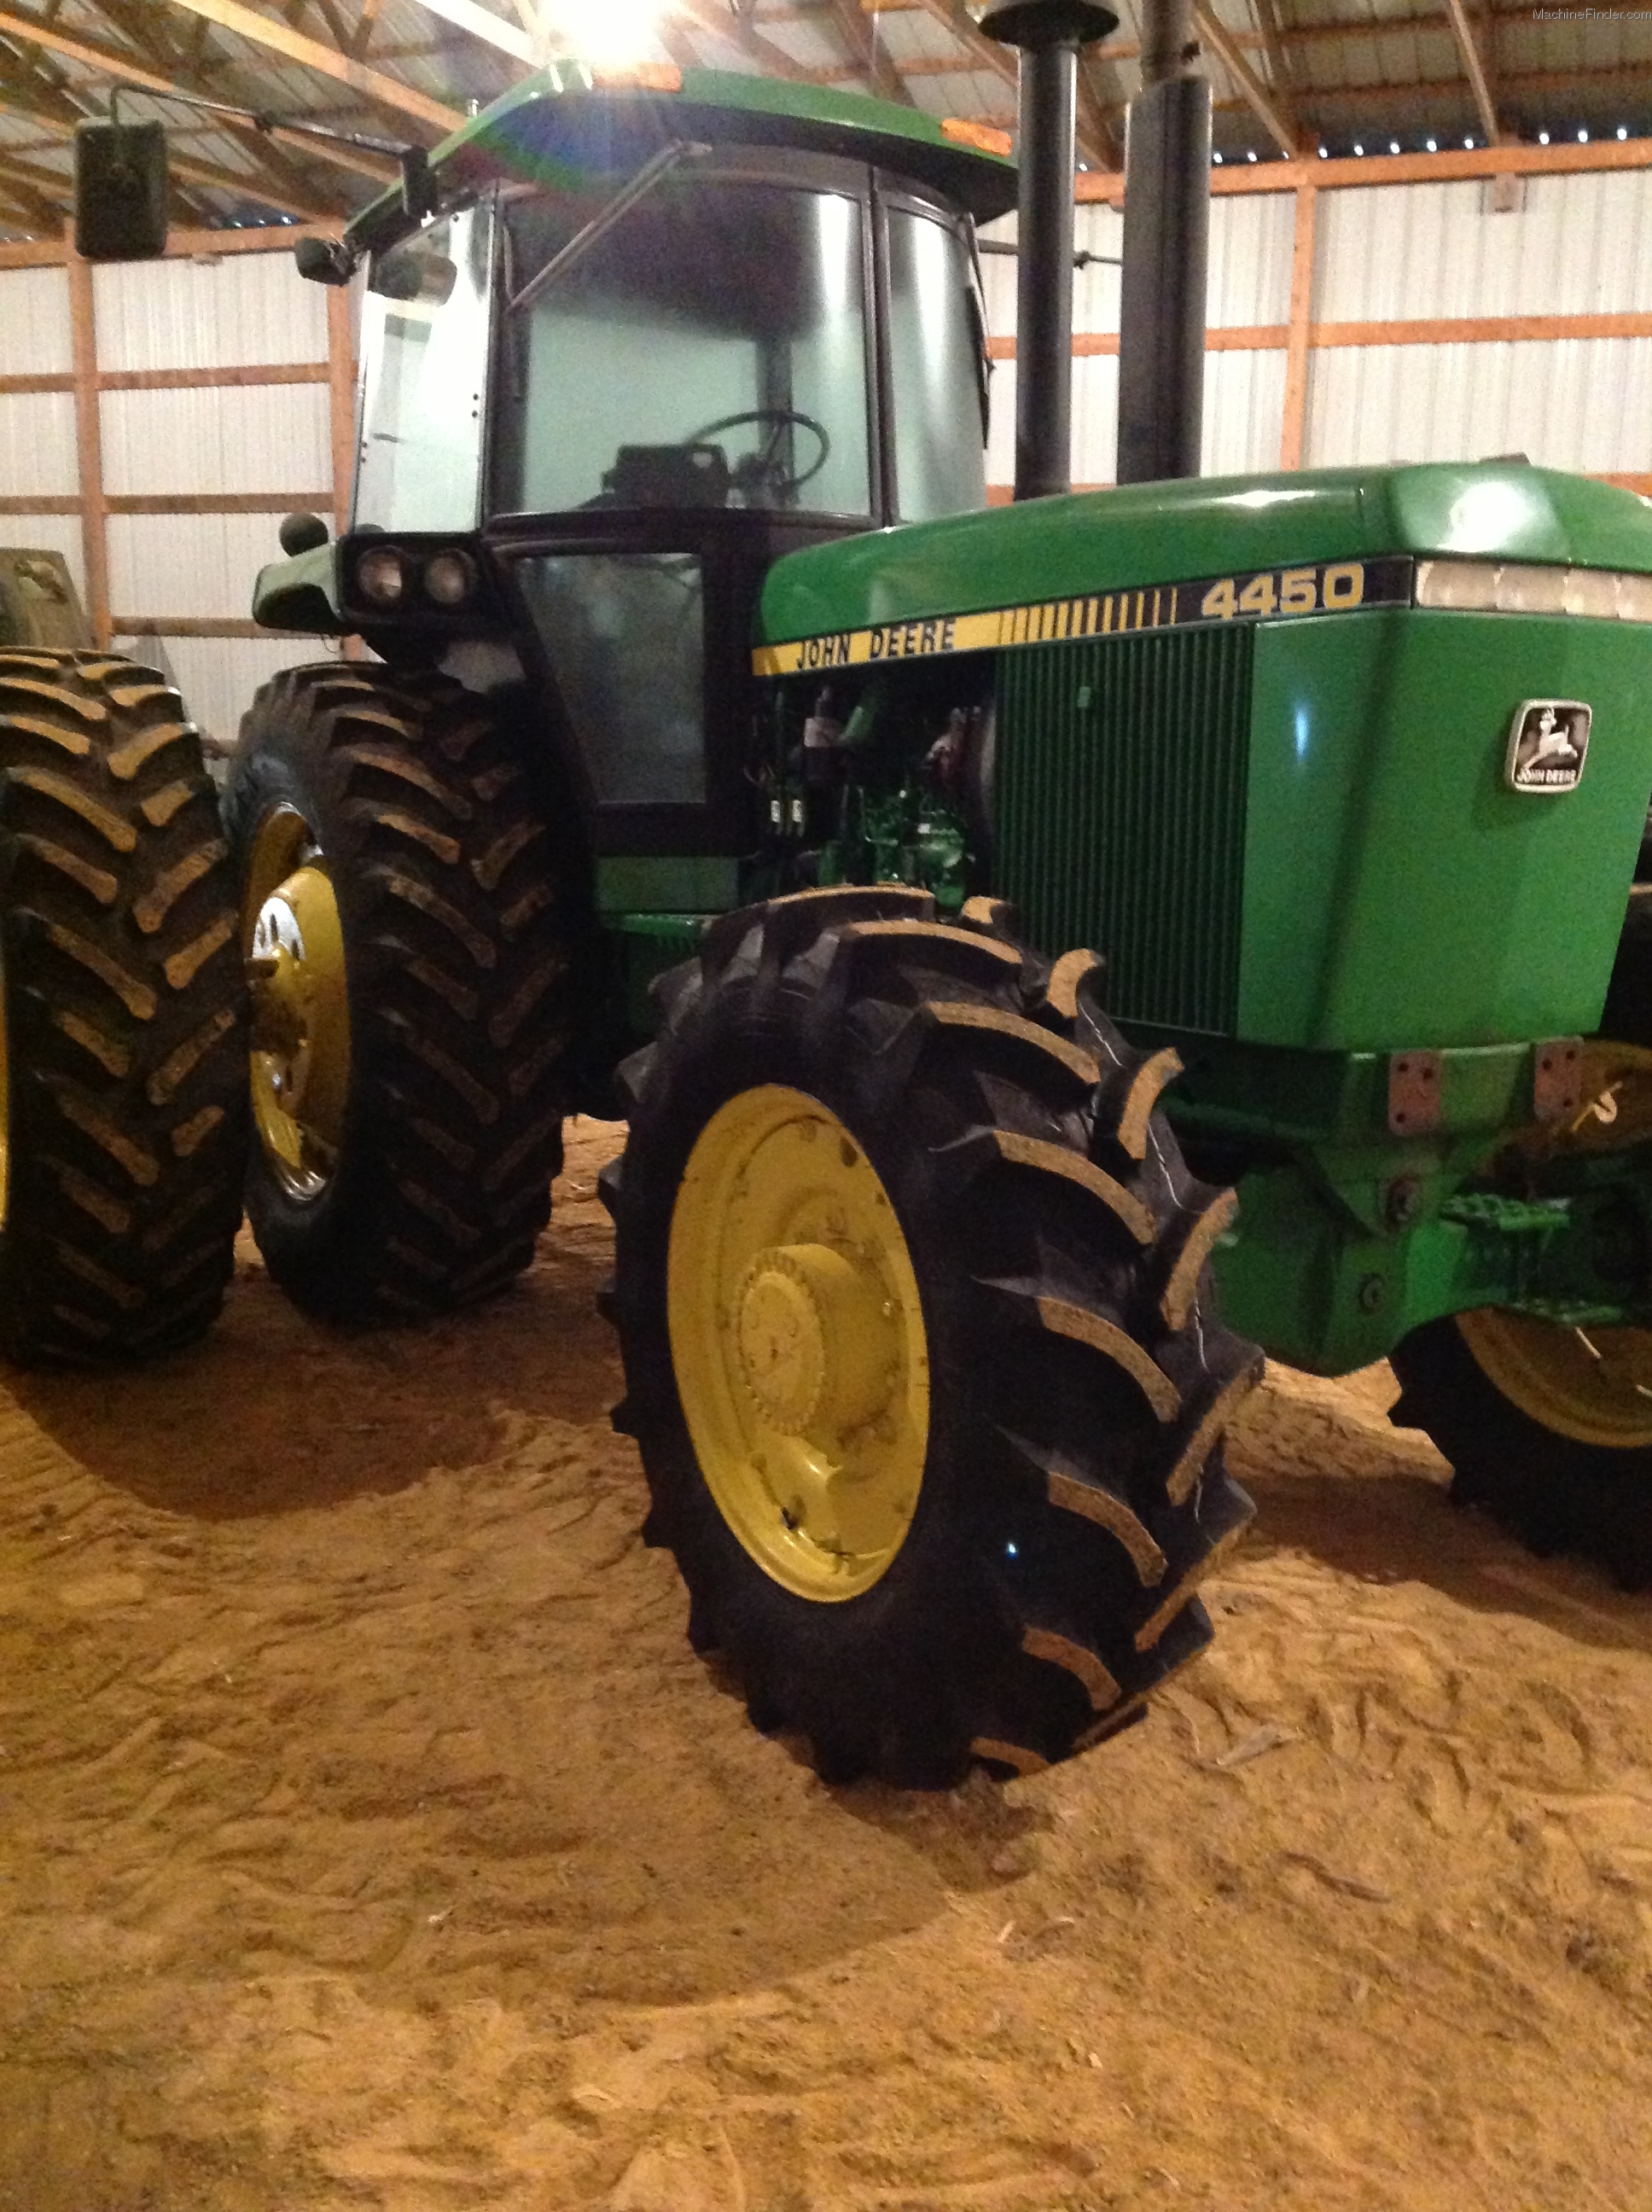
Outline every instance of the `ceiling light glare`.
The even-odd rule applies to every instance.
[[[1472,149],[1474,144],[1474,140],[1472,135],[1466,136],[1463,143],[1466,149]]]
[[[1318,156],[1322,160],[1329,158],[1327,147],[1321,143],[1318,148]]]
[[[1390,141],[1390,153],[1398,155],[1401,149],[1398,141]]]
[[[1353,149],[1356,155],[1363,156],[1364,153],[1364,149],[1362,143],[1356,143]]]
[[[1577,134],[1578,143],[1588,143],[1588,135],[1587,130],[1580,129]]]
[[[1222,164],[1224,158],[1223,154],[1218,150],[1213,153],[1213,162],[1218,165]]]
[[[1626,140],[1628,135],[1626,126],[1619,125],[1617,130],[1616,136],[1619,141],[1622,142]]]
[[[1258,157],[1254,149],[1248,149],[1247,157],[1249,161],[1254,162],[1257,161]]]
[[[1547,146],[1550,143],[1550,134],[1546,131],[1539,132],[1539,144]]]
[[[1437,151],[1437,141],[1433,137],[1430,137],[1426,142],[1426,150],[1431,154]]]
[[[569,57],[601,67],[623,67],[651,58],[665,0],[552,0],[543,10],[545,27]]]

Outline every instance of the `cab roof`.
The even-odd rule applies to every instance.
[[[1014,207],[1017,179],[1007,137],[974,122],[939,121],[914,108],[821,87],[731,72],[653,66],[621,72],[563,60],[525,79],[433,149],[429,160],[444,201],[495,181],[519,181],[569,191],[609,189],[672,143],[694,142],[720,147],[784,147],[884,167],[926,186],[983,222]],[[345,236],[353,247],[380,250],[412,228],[393,190],[380,196],[351,222]]]

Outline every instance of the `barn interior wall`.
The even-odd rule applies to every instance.
[[[1538,464],[1598,474],[1648,476],[1652,460],[1652,169],[1523,177],[1510,210],[1496,212],[1485,179],[1316,190],[1309,312],[1312,325],[1303,455],[1305,466],[1461,458],[1521,450]],[[1206,321],[1217,340],[1206,361],[1204,470],[1218,476],[1279,466],[1283,442],[1297,194],[1279,191],[1221,194],[1212,200]],[[1073,482],[1090,485],[1114,481],[1117,358],[1118,309],[1119,270],[1092,264],[1076,276]],[[1515,336],[1486,331],[1430,339],[1426,325],[1610,317],[1645,320],[1643,333]],[[995,368],[988,477],[996,488],[1013,480],[1014,359],[1000,357]],[[1016,264],[1004,256],[985,262],[990,331],[1001,355],[1014,340]],[[1078,210],[1078,248],[1114,257],[1121,251],[1122,215],[1110,205]],[[1013,218],[985,234],[1013,239]]]

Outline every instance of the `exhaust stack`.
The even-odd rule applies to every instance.
[[[1142,0],[1141,90],[1127,113],[1116,478],[1121,484],[1200,474],[1212,106],[1208,81],[1200,74],[1191,0]]]
[[[1019,165],[1016,469],[1014,498],[1018,501],[1066,492],[1071,487],[1072,346],[1077,54],[1080,46],[1108,35],[1117,27],[1118,15],[1094,0],[999,0],[981,15],[981,31],[1020,50],[1018,142]]]

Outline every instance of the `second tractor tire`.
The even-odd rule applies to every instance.
[[[224,806],[242,879],[243,941],[255,967],[252,1083],[256,1123],[246,1205],[270,1275],[306,1310],[334,1321],[380,1322],[428,1316],[491,1294],[525,1267],[550,1212],[550,1183],[559,1167],[575,954],[575,893],[535,784],[516,695],[482,696],[446,678],[334,662],[284,672],[261,690],[244,721]]]

